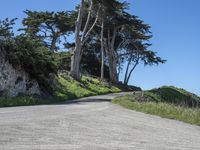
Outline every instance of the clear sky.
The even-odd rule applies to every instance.
[[[151,30],[153,34],[152,45],[151,49],[158,52],[158,55],[162,57],[167,60],[167,63],[163,65],[152,67],[145,67],[141,65],[136,69],[131,79],[130,83],[141,87],[144,89],[149,89],[160,86],[165,85],[174,85],[183,88],[200,95],[200,23],[200,8],[200,0],[126,0],[131,4],[129,11],[130,12],[138,16],[147,23],[151,25],[152,29]],[[20,22],[24,15],[23,11],[27,9],[34,10],[51,10],[57,11],[64,10],[72,10],[79,1],[80,0],[2,0],[0,7],[0,19],[3,19],[7,17],[12,18],[18,17],[20,19],[17,22],[16,28],[20,27]]]

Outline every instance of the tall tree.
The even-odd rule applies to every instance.
[[[75,45],[72,51],[71,60],[71,73],[73,77],[79,80],[81,78],[80,71],[80,64],[82,57],[84,53],[85,45],[89,43],[96,47],[94,49],[99,49],[100,55],[97,53],[95,54],[97,59],[101,60],[101,79],[105,78],[104,77],[104,66],[109,65],[109,73],[111,82],[117,83],[119,79],[118,77],[124,61],[128,62],[127,71],[124,83],[127,84],[134,69],[138,64],[145,61],[140,61],[146,59],[151,58],[150,55],[144,55],[148,53],[146,49],[145,53],[141,53],[141,49],[137,49],[136,46],[132,46],[132,48],[130,48],[132,44],[140,43],[141,47],[146,47],[145,41],[148,41],[151,37],[150,26],[146,24],[136,16],[130,14],[126,12],[127,7],[127,3],[122,3],[116,0],[81,0],[80,4],[78,8],[78,15],[76,23],[75,38]],[[152,51],[148,51],[152,56],[152,58],[157,57]],[[84,55],[85,58],[89,55]],[[134,62],[136,62],[134,66]]]
[[[116,0],[112,0],[108,1],[104,0],[102,2],[103,7],[103,11],[102,24],[101,31],[103,28],[104,35],[102,32],[101,37],[102,35],[104,40],[105,41],[101,40],[102,46],[102,50],[103,48],[103,44],[108,56],[108,60],[111,83],[112,82],[118,83],[117,75],[116,66],[117,62],[115,56],[116,56],[114,48],[115,44],[115,39],[117,34],[116,34],[118,26],[118,22],[117,19],[116,19],[120,12],[126,7],[127,3],[121,3]],[[102,68],[104,65],[103,66],[104,61],[104,53],[103,53],[102,58]],[[103,73],[104,72],[100,73],[103,74]],[[103,67],[102,70],[103,72]]]
[[[108,23],[110,19],[111,18],[116,15],[115,13],[119,11],[123,6],[125,6],[126,3],[121,3],[115,0],[100,0],[101,10],[101,17],[100,21],[101,27],[101,38],[100,36],[101,40],[101,78],[103,81],[104,75],[104,68],[105,64],[104,66],[105,60],[105,47],[108,47],[106,46],[106,42],[105,38],[107,36],[103,34],[107,33],[105,32],[106,28],[109,28],[109,24],[105,25],[106,23],[104,22],[107,22]],[[110,68],[112,68],[111,66]],[[113,72],[112,70],[111,72]],[[111,79],[113,79],[112,77]],[[111,76],[111,73],[110,74]]]
[[[92,0],[89,1],[89,6],[88,8],[84,7],[86,6],[86,2],[85,0],[81,0],[80,3],[78,15],[75,27],[75,47],[72,52],[71,61],[71,74],[75,79],[79,80],[81,79],[80,70],[80,63],[83,51],[82,51],[83,49],[82,48],[85,43],[88,39],[91,32],[95,26],[98,20],[99,16],[99,10],[96,11],[95,9],[96,1]],[[83,20],[84,12],[86,9],[87,17],[85,24],[83,25]],[[95,14],[95,19],[93,20],[91,18],[93,17],[91,16]],[[91,24],[91,20],[94,22],[92,23]],[[83,27],[83,30],[82,28]]]
[[[107,33],[108,33],[107,39],[108,59],[109,64],[111,81],[115,83],[119,82],[118,81],[118,77],[119,71],[118,73],[117,68],[121,67],[120,65],[121,55],[121,51],[123,51],[127,54],[126,46],[125,48],[126,43],[129,43],[129,41],[134,40],[140,39],[143,40],[147,40],[152,37],[148,35],[150,33],[149,29],[150,27],[149,26],[145,24],[135,16],[130,14],[125,11],[127,5],[123,3],[119,5],[119,9],[114,14],[109,17],[109,21],[108,22],[110,26],[108,29]]]

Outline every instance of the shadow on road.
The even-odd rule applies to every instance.
[[[111,102],[111,100],[109,99],[103,99],[95,98],[91,98],[93,99],[88,99],[78,100],[74,100],[63,103],[61,104],[67,104],[68,105],[73,104],[84,103],[97,102],[99,103],[104,102]]]

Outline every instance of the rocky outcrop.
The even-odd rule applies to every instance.
[[[16,69],[6,60],[5,55],[6,54],[1,51],[0,52],[0,96],[7,96],[14,97],[20,95],[18,94],[33,95],[40,95],[40,89],[38,83],[34,80],[30,79],[29,75],[21,68]]]

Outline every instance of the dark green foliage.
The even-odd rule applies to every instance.
[[[17,68],[18,67],[22,67],[30,76],[30,77],[35,79],[39,81],[43,80],[44,78],[48,78],[48,77],[50,73],[55,73],[56,75],[59,66],[59,62],[55,54],[45,47],[44,47],[40,41],[33,39],[31,39],[25,36],[19,36],[9,41],[0,41],[0,49],[6,52],[6,54],[7,58],[12,65]]]
[[[132,92],[141,91],[143,90],[139,87],[131,85],[126,85],[121,82],[116,85],[117,86],[121,89],[123,90],[121,91],[134,91]]]
[[[59,70],[65,70],[69,71],[70,70],[70,66],[71,58],[70,52],[59,52],[54,54],[56,55],[56,56],[59,62]]]
[[[0,39],[0,51],[5,53],[6,55],[7,60],[16,68],[20,67],[24,69],[30,76],[30,77],[35,79],[39,81],[42,81],[43,79],[48,77],[50,73],[57,73],[57,71],[59,67],[59,63],[58,58],[57,58],[55,53],[51,52],[48,48],[46,48],[42,42],[36,39],[31,38],[28,36],[21,35],[16,37],[13,37],[12,26],[14,23],[15,19],[11,20],[5,19],[7,20],[0,21],[0,35],[4,38]]]
[[[15,23],[16,18],[14,19],[9,20],[7,17],[5,20],[0,20],[0,39],[3,40],[1,39],[6,39],[11,38],[14,34],[12,31],[13,27],[12,27]]]
[[[84,53],[83,51],[83,56],[81,62],[81,71],[86,74],[89,74],[93,76],[100,77],[100,73],[101,63],[98,57],[97,58],[97,54],[99,54],[99,52],[97,52],[88,48],[89,49],[85,49]],[[55,54],[59,62],[59,70],[65,70],[70,71],[70,68],[71,56],[70,52],[59,52]],[[107,65],[106,64],[104,68],[105,70],[105,78],[108,79],[109,79],[109,69]]]
[[[100,50],[97,48],[99,48],[97,44],[88,43],[84,48],[85,48],[83,54],[81,62],[82,73],[83,72],[90,73],[88,74],[98,77],[102,76],[101,75],[101,65]],[[110,78],[109,75],[109,68],[107,64],[104,64],[104,75],[105,79],[109,79]]]
[[[18,62],[19,61],[21,66],[33,77],[37,78],[38,75],[43,75],[46,77],[48,77],[49,73],[56,73],[58,68],[58,63],[55,57],[55,54],[47,49],[47,48],[41,45],[41,43],[36,40],[33,40],[26,37],[17,37],[16,40],[16,48],[9,56],[10,61],[17,60],[14,62]],[[17,59],[13,59],[16,58],[11,56],[18,56],[18,58]]]
[[[21,30],[25,31],[25,33],[33,38],[37,38],[44,42],[52,51],[58,50],[59,45],[61,42],[62,41],[61,38],[64,38],[66,41],[67,36],[74,30],[74,24],[75,20],[74,16],[75,14],[76,13],[67,11],[55,12],[50,12],[48,11],[42,12],[27,10],[26,9],[25,14],[28,16],[22,20],[24,21],[22,22],[25,27],[25,28],[19,30]]]

